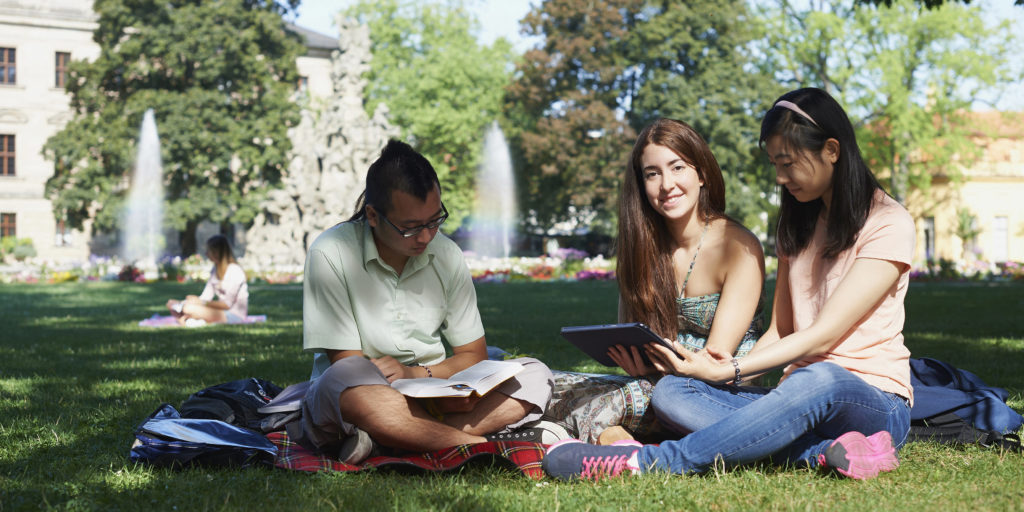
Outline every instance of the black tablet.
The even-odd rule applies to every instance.
[[[658,343],[671,349],[671,345],[651,330],[644,323],[623,323],[619,324],[611,324],[563,327],[560,334],[571,343],[598,362],[609,367],[614,367],[618,366],[607,354],[610,347],[616,345],[641,347],[649,343]],[[640,354],[645,358],[645,363],[650,364],[643,349]]]

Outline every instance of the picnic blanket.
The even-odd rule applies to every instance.
[[[163,316],[155,313],[152,317],[140,321],[138,325],[142,327],[184,327],[178,323],[176,318],[172,316]],[[236,324],[242,324],[261,323],[266,322],[266,315],[248,315],[242,322],[233,322]],[[208,325],[204,323],[203,325]]]
[[[528,442],[490,442],[457,446],[428,453],[409,454],[402,456],[379,456],[370,458],[359,465],[351,465],[308,450],[296,443],[290,441],[285,431],[269,433],[267,437],[278,449],[274,464],[278,468],[310,472],[331,471],[351,472],[373,468],[414,469],[440,472],[458,469],[471,461],[496,463],[512,469],[517,469],[530,478],[539,479],[543,476],[541,461],[544,455],[544,444]]]

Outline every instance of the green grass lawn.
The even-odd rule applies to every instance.
[[[763,510],[785,509],[910,510],[932,507],[954,510],[1023,510],[1024,502],[1024,456],[971,447],[958,448],[918,443],[903,448],[900,470],[866,482],[839,479],[808,470],[757,465],[688,477],[656,475],[594,483],[537,482],[498,467],[475,466],[454,474],[402,474],[384,471],[355,474],[311,474],[270,469],[169,471],[134,465],[127,459],[133,428],[163,401],[177,405],[191,393],[209,385],[246,377],[263,377],[283,386],[308,377],[311,357],[301,352],[301,285],[252,286],[251,313],[269,315],[267,324],[193,329],[143,329],[136,322],[162,310],[165,299],[198,292],[196,284],[71,283],[58,285],[0,285],[0,511],[45,509],[128,510],[360,510]],[[935,284],[913,284],[907,300],[906,340],[914,355],[940,358],[981,375],[990,384],[1010,389],[1013,407],[1024,411],[1024,287],[1020,284]],[[560,326],[614,321],[616,284],[605,282],[515,283],[478,285],[480,305],[490,344],[538,357],[557,370],[606,371],[558,337]]]

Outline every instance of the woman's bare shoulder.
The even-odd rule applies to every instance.
[[[756,235],[740,223],[730,219],[718,219],[722,224],[723,236],[723,240],[730,251],[741,250],[749,251],[763,256],[763,248],[761,242]]]

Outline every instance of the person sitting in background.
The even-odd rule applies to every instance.
[[[201,296],[189,295],[182,301],[172,299],[167,302],[167,307],[176,318],[180,324],[190,326],[212,323],[241,323],[246,319],[248,312],[248,292],[247,279],[244,271],[235,258],[227,238],[223,235],[218,234],[210,237],[206,243],[206,257],[215,263]]]

